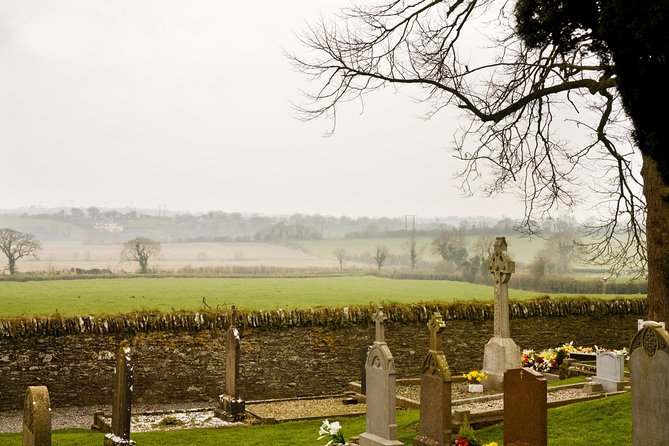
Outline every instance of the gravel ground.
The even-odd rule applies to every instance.
[[[133,432],[152,430],[157,428],[166,429],[176,429],[188,427],[219,427],[230,425],[213,416],[212,404],[202,403],[183,403],[181,404],[147,405],[133,405],[133,413],[138,414],[143,413],[177,411],[182,413],[164,413],[147,416],[134,415],[131,428]],[[308,399],[247,404],[248,409],[262,417],[282,420],[311,417],[323,418],[338,415],[365,414],[366,404],[342,404],[342,397],[335,398]],[[52,429],[78,428],[89,429],[93,422],[93,413],[100,411],[110,415],[111,406],[90,406],[83,407],[53,408],[52,413]],[[460,411],[468,410],[473,413],[502,409],[504,404],[501,398],[481,402],[477,397],[490,396],[498,392],[468,393],[466,383],[454,383],[452,389],[453,401],[476,398],[470,402],[454,405]],[[0,432],[22,432],[22,411],[0,411]],[[548,402],[585,396],[587,394],[580,388],[569,388],[548,392]],[[396,389],[398,395],[419,401],[419,385],[398,385]],[[172,416],[167,423],[165,416]]]

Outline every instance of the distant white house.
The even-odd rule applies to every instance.
[[[96,223],[95,225],[95,229],[97,230],[111,232],[111,233],[118,232],[123,232],[123,226],[118,224],[119,223],[112,222],[108,223]]]

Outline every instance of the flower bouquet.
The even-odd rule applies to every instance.
[[[483,392],[483,387],[482,382],[487,379],[487,375],[483,371],[473,370],[468,373],[463,375],[469,384],[469,392]]]
[[[476,437],[474,430],[469,423],[466,417],[462,423],[458,431],[458,433],[452,436],[452,440],[450,444],[453,446],[498,446],[496,442],[492,442],[484,444]]]
[[[346,443],[344,436],[341,430],[341,424],[337,421],[329,422],[326,418],[322,424],[319,430],[319,435],[318,440],[329,437],[331,439],[323,446],[341,445],[345,445]]]

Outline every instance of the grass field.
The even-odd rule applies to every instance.
[[[286,309],[349,305],[367,305],[371,303],[402,303],[466,301],[493,301],[493,287],[462,282],[431,280],[398,280],[368,276],[349,276],[343,277],[308,278],[144,278],[34,281],[22,282],[0,281],[0,317],[31,316],[48,315],[58,312],[64,315],[97,314],[114,314],[145,310],[198,310],[203,308],[203,297],[211,308],[224,308],[234,304],[240,309],[253,310]],[[537,297],[541,293],[519,290],[509,290],[510,299],[525,300]],[[609,295],[590,295],[596,298],[614,298]],[[627,295],[628,298],[645,297],[640,295]],[[551,298],[571,296],[555,294]]]
[[[548,411],[548,446],[610,445],[621,446],[632,446],[631,396],[627,394],[555,408]],[[259,426],[143,433],[132,434],[131,438],[143,446],[175,446],[179,445],[208,446],[231,444],[243,446],[260,445],[282,445],[303,446],[323,445],[326,441],[316,441],[317,435],[321,420],[312,420]],[[103,434],[81,430],[67,430],[53,433],[53,444],[63,446],[97,446],[102,444]],[[397,410],[398,439],[408,445],[416,435],[419,413],[415,410]],[[365,430],[365,417],[336,419],[342,423],[342,431],[346,437],[359,434]],[[503,426],[499,424],[478,430],[477,434],[484,443],[494,441],[503,446]],[[0,444],[8,446],[21,446],[22,438],[20,433],[14,434],[0,434]]]

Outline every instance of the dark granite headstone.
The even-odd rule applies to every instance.
[[[51,446],[51,413],[49,393],[46,386],[29,386],[26,391],[24,403],[23,424],[23,446]]]
[[[452,431],[451,408],[451,376],[443,349],[442,333],[445,329],[445,324],[440,313],[435,311],[428,325],[430,332],[430,348],[424,360],[422,368],[420,392],[420,413],[419,434],[413,440],[413,446],[442,446],[450,444]]]
[[[131,357],[131,351],[128,341],[123,341],[120,346],[118,351],[116,360],[115,389],[112,405],[112,432],[104,436],[104,446],[130,446],[135,444],[134,440],[130,440],[131,408],[133,384],[133,369]]]
[[[547,381],[541,373],[529,368],[509,369],[504,374],[504,446],[547,446]]]

